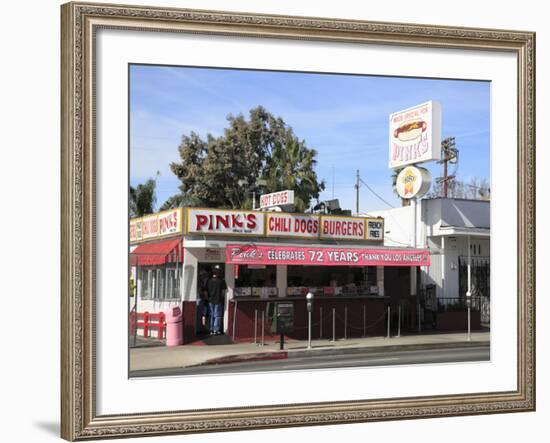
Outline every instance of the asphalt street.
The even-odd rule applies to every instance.
[[[328,352],[326,355],[298,356],[286,359],[203,365],[179,368],[157,369],[130,372],[130,377],[168,376],[175,375],[196,375],[259,372],[302,370],[337,368],[423,364],[490,361],[490,348],[488,344],[470,347],[460,347],[448,349],[425,349],[421,350],[377,351],[369,350],[347,354],[332,355]]]

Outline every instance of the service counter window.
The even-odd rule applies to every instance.
[[[288,295],[302,295],[310,291],[317,295],[344,295],[349,294],[368,295],[376,292],[376,267],[318,266],[289,266],[287,271]]]
[[[272,265],[239,265],[235,267],[235,285],[234,292],[236,296],[253,296],[268,297],[277,295],[276,280],[276,266]]]

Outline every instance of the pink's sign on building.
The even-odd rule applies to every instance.
[[[193,208],[187,208],[187,223],[186,232],[193,234],[206,234],[252,236],[264,236],[264,214],[258,212],[241,210],[237,210]]]
[[[129,231],[130,242],[135,243],[182,233],[183,219],[183,215],[182,208],[177,208],[148,215],[130,220]]]

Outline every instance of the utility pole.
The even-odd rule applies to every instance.
[[[448,169],[448,164],[457,164],[458,160],[458,150],[455,144],[455,137],[449,137],[442,140],[441,144],[441,148],[442,158],[437,163],[443,163],[443,176],[436,179],[437,182],[443,184],[443,197],[448,198],[448,185],[450,181],[455,179],[456,175],[456,166],[455,169],[455,173],[449,176]]]
[[[356,174],[356,183],[355,187],[356,191],[356,215],[360,214],[359,213],[359,192],[360,180],[359,169],[357,169]]]
[[[443,160],[444,169],[443,182],[443,195],[446,199],[448,196],[448,172],[447,168],[448,158],[445,156]]]

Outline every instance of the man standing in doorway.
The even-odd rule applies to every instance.
[[[210,321],[208,321],[209,310],[208,303],[208,298],[207,283],[210,278],[209,272],[203,268],[199,273],[199,276],[197,284],[198,286],[198,297],[197,299],[198,313],[200,320],[200,326],[198,332],[199,334],[203,334],[210,331]]]
[[[208,299],[210,311],[210,331],[211,335],[218,335],[222,334],[222,327],[221,322],[223,314],[224,298],[224,292],[227,288],[225,281],[221,278],[219,269],[214,269],[212,276],[208,281],[206,286],[207,286]]]

